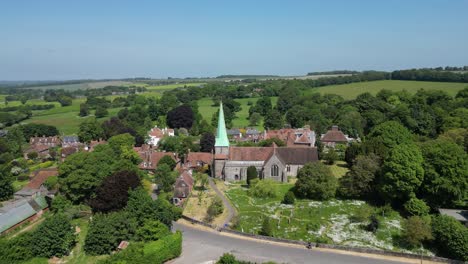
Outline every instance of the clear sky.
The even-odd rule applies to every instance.
[[[373,69],[380,70],[390,70],[416,67],[457,66],[468,65],[468,0],[404,0],[280,1],[270,0],[266,1],[244,0],[229,1],[179,0],[156,1],[81,0],[77,1],[21,0],[1,0],[0,5],[0,80],[56,80],[89,78],[160,77],[189,77],[215,76],[223,74],[260,74],[301,75],[311,71],[320,71],[340,69],[359,70]]]

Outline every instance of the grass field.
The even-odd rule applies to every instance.
[[[375,81],[355,83],[339,85],[333,85],[310,89],[305,92],[305,94],[319,93],[323,94],[327,93],[340,95],[346,99],[354,99],[360,94],[367,92],[369,92],[374,95],[378,93],[381,89],[386,89],[394,91],[400,91],[405,90],[412,94],[416,93],[419,89],[434,90],[442,90],[453,96],[460,90],[468,86],[467,83],[432,82],[414,81],[385,80]]]
[[[236,113],[237,118],[233,119],[233,127],[240,128],[247,127],[249,123],[248,119],[249,107],[248,102],[254,103],[260,98],[244,98],[240,99],[233,99],[241,104],[241,111]],[[219,108],[212,106],[213,102],[211,98],[204,98],[199,100],[198,101],[199,111],[203,118],[210,123],[213,115]],[[278,99],[277,97],[272,97],[272,104],[275,105]],[[262,128],[262,122],[256,128]]]
[[[342,245],[366,247],[407,252],[409,251],[399,247],[396,238],[400,235],[402,218],[396,211],[386,212],[384,216],[378,213],[380,224],[375,234],[362,228],[367,225],[369,221],[359,222],[351,221],[351,216],[358,212],[360,208],[369,206],[364,201],[354,200],[332,200],[323,202],[304,199],[298,199],[294,205],[281,204],[282,197],[294,185],[278,183],[276,187],[278,195],[276,198],[256,198],[249,195],[247,189],[238,184],[232,186],[226,193],[229,198],[235,206],[239,214],[239,223],[235,229],[245,232],[257,234],[261,229],[263,219],[268,216],[274,224],[273,232],[275,237],[306,241],[320,241]]]
[[[186,87],[196,87],[202,85],[206,83],[181,83],[175,84],[161,85],[151,86],[146,84],[142,84],[138,83],[138,86],[141,86],[146,88],[149,90],[154,91],[169,90],[177,88]]]
[[[118,81],[97,81],[95,82],[86,82],[75,84],[63,84],[53,85],[41,86],[27,87],[27,89],[37,89],[46,90],[53,89],[51,90],[61,89],[71,91],[82,89],[91,89],[102,88],[106,86],[119,85],[126,85],[131,84],[130,82]]]

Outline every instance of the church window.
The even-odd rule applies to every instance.
[[[276,177],[279,176],[279,169],[277,165],[272,165],[271,168],[271,175],[272,177]]]
[[[290,172],[291,170],[290,165],[287,165],[287,172]]]

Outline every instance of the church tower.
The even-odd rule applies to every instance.
[[[229,142],[226,129],[225,122],[223,107],[223,105],[221,101],[220,106],[218,120],[218,124],[216,137],[215,142],[215,154],[221,154],[228,155],[229,153]]]
[[[219,111],[217,131],[215,141],[215,153],[213,163],[212,177],[213,176],[224,180],[224,169],[229,153],[229,142],[226,129],[222,102],[221,102]]]

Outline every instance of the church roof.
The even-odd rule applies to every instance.
[[[264,161],[268,159],[272,155],[274,148],[272,147],[231,147],[229,150],[229,160],[236,161]]]
[[[217,133],[215,141],[215,147],[229,147],[229,141],[227,135],[227,133],[225,123],[224,114],[222,102],[221,102],[219,111],[218,122]]]
[[[317,148],[313,147],[308,148],[296,147],[281,147],[279,148],[275,148],[277,153],[286,164],[301,164],[299,165],[305,164],[309,162],[316,161],[318,161],[318,155]]]

